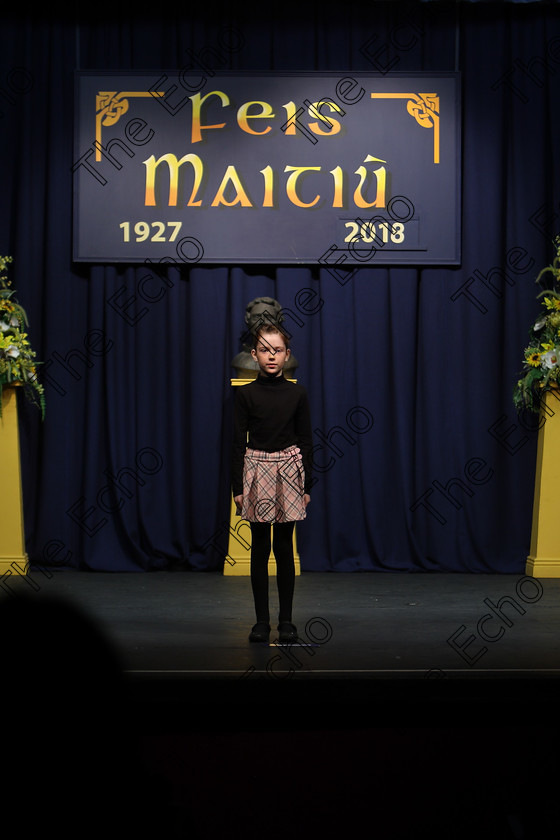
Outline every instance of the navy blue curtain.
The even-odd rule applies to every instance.
[[[239,350],[246,302],[270,294],[293,313],[287,323],[299,365],[296,378],[308,388],[315,432],[317,479],[307,520],[297,530],[303,571],[522,572],[529,547],[537,434],[535,420],[515,416],[511,395],[537,305],[534,277],[553,257],[551,241],[560,228],[559,114],[560,28],[557,5],[536,3],[429,3],[348,5],[327,14],[320,4],[302,10],[285,4],[275,16],[265,17],[261,6],[219,15],[210,8],[151,15],[97,8],[74,18],[61,15],[3,19],[0,58],[1,164],[0,253],[14,256],[11,278],[30,319],[30,338],[40,358],[48,405],[45,422],[24,400],[19,404],[27,550],[33,565],[108,571],[173,570],[221,571],[227,547],[230,496],[231,360]],[[71,260],[74,69],[178,69],[185,64],[185,50],[213,46],[228,25],[241,34],[243,43],[222,70],[387,72],[461,70],[463,103],[462,266],[452,268],[362,267],[344,284],[322,267],[179,266],[152,277],[149,296],[141,294],[145,267],[76,265]],[[313,305],[302,306],[301,290],[313,290]]]

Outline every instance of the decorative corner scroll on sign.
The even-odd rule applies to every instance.
[[[115,125],[118,121],[129,109],[128,97],[145,97],[149,96],[158,97],[163,97],[166,92],[136,91],[125,91],[121,92],[113,91],[100,91],[96,96],[96,115],[95,119],[96,133],[95,141],[96,155],[96,161],[100,161],[103,147],[101,142],[102,126],[110,126]]]
[[[378,99],[407,99],[407,111],[413,117],[419,125],[425,128],[433,128],[434,132],[434,163],[438,164],[440,160],[439,115],[439,96],[435,93],[371,93],[371,98]]]

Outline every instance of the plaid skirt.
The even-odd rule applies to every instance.
[[[304,502],[304,470],[300,450],[296,445],[277,452],[266,452],[247,448],[244,460],[242,518],[252,522],[276,522],[280,523],[305,519],[306,513]]]

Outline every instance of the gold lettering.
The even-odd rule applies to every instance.
[[[201,206],[201,199],[193,201],[201,184],[203,173],[203,164],[200,158],[195,154],[186,154],[178,161],[176,155],[168,153],[156,160],[154,155],[143,162],[146,168],[145,206],[156,206],[155,191],[155,178],[157,167],[163,162],[167,163],[169,174],[169,191],[168,206],[177,206],[178,184],[179,168],[187,162],[192,164],[194,173],[194,183],[190,198],[187,206]]]
[[[233,206],[238,203],[245,207],[252,207],[253,205],[247,196],[244,190],[234,165],[229,165],[225,173],[217,193],[211,205],[213,207],[223,203],[226,206]],[[231,201],[227,201],[224,196],[227,185],[231,182],[236,191],[236,197]]]
[[[331,123],[331,127],[327,130],[323,130],[318,122],[313,122],[309,123],[309,128],[316,134],[323,136],[332,136],[340,132],[341,128],[340,121],[322,114],[321,109],[321,105],[328,105],[331,111],[336,111],[339,113],[345,113],[336,102],[328,100],[320,100],[320,101],[312,103],[310,108],[308,110],[310,116],[315,116],[314,111],[321,113],[325,121]],[[326,127],[324,122],[321,124]]]
[[[274,207],[274,172],[271,166],[267,165],[264,169],[260,171],[264,178],[265,184],[263,203],[263,207]]]
[[[303,203],[297,194],[297,180],[302,173],[310,171],[320,171],[322,167],[318,166],[311,167],[299,166],[286,166],[283,172],[291,172],[292,174],[288,177],[286,186],[287,194],[291,202],[296,205],[304,208],[313,206],[319,201],[320,197],[318,194],[311,203]]]
[[[287,127],[284,133],[286,135],[296,135],[296,122],[295,118],[296,112],[296,107],[294,102],[290,101],[282,106],[286,111],[287,115],[287,119],[286,121]]]
[[[334,184],[333,207],[342,208],[344,205],[344,199],[343,195],[344,187],[344,173],[341,167],[339,165],[329,172],[333,175]]]
[[[201,125],[201,111],[203,103],[211,96],[216,96],[220,98],[222,103],[222,108],[230,104],[228,96],[224,93],[220,91],[212,91],[201,97],[201,93],[197,93],[190,97],[192,104],[192,142],[194,143],[202,140],[201,130],[218,129],[225,127],[226,123],[210,125]]]
[[[376,200],[370,203],[366,202],[361,192],[367,177],[369,174],[364,166],[360,166],[355,174],[360,175],[360,182],[354,193],[354,201],[356,206],[361,208],[380,207],[385,207],[386,175],[385,166],[372,171],[376,178]],[[374,162],[387,163],[368,154],[364,162]]]
[[[257,131],[249,127],[248,120],[252,119],[271,118],[275,116],[271,105],[264,101],[253,101],[244,103],[238,110],[237,118],[239,126],[246,132],[255,135],[263,135],[271,131],[271,127],[267,126],[263,131]],[[261,107],[261,113],[249,114],[248,111],[251,105],[257,105]]]

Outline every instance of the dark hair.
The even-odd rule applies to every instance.
[[[256,350],[258,344],[261,339],[262,334],[278,334],[283,337],[286,349],[289,349],[289,336],[281,327],[268,323],[258,326],[254,334],[253,348]]]

